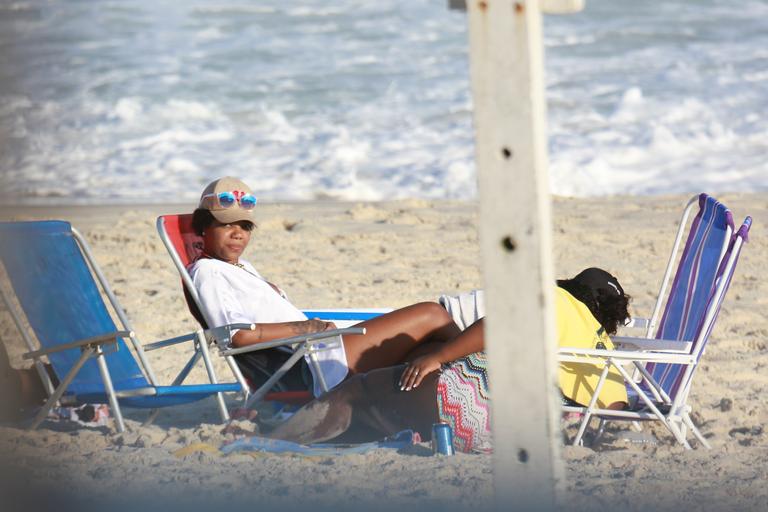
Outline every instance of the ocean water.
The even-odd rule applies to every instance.
[[[472,199],[476,194],[465,13],[447,10],[445,0],[291,0],[131,0],[0,0],[0,201],[45,203],[175,202],[195,200],[204,183],[225,174],[243,177],[263,200],[293,200],[325,198],[372,200],[411,197]],[[551,192],[574,196],[768,190],[768,0],[645,0],[588,0],[585,12],[544,18]]]

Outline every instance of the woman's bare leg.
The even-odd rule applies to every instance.
[[[307,444],[335,439],[347,442],[360,442],[373,441],[409,428],[421,434],[424,439],[429,439],[432,424],[437,421],[437,402],[436,398],[437,374],[431,376],[417,390],[406,392],[401,390],[398,383],[405,366],[383,368],[354,376],[332,390],[304,406],[289,419],[271,432],[268,437]]]
[[[359,324],[367,330],[366,335],[346,336],[343,341],[350,373],[363,373],[374,369],[396,365],[405,361],[407,355],[423,343],[448,341],[459,334],[460,330],[443,307],[434,302],[423,302],[402,308]]]
[[[346,432],[351,423],[352,419],[354,404],[362,394],[361,376],[357,376],[343,382],[342,384],[302,407],[289,419],[270,432],[267,437],[304,444],[308,444],[330,440]]]

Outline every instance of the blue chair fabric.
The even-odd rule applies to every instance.
[[[50,349],[68,343],[118,331],[68,222],[61,221],[0,222],[0,258],[21,307],[42,348]],[[153,386],[148,382],[132,354],[121,338],[116,343],[105,347],[105,359],[116,392],[153,388],[154,396],[121,397],[118,402],[127,406],[153,408],[192,402],[219,392],[241,391],[237,383],[176,386]],[[85,363],[67,389],[66,395],[74,395],[77,401],[93,403],[108,403],[108,399],[96,360],[92,358]],[[82,355],[79,348],[52,353],[48,357],[56,373],[60,378],[66,375]]]

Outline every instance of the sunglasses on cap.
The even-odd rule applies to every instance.
[[[233,207],[235,204],[239,204],[242,209],[247,210],[251,210],[256,206],[257,200],[254,195],[240,191],[226,191],[213,194],[207,194],[202,198],[205,199],[211,197],[215,198],[215,207],[226,209]]]

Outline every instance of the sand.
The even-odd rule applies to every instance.
[[[492,502],[491,458],[484,454],[434,458],[424,444],[402,454],[384,451],[335,458],[239,454],[224,456],[194,449],[197,442],[216,447],[232,436],[222,432],[213,400],[164,412],[152,427],[141,427],[145,412],[126,410],[128,433],[118,434],[111,428],[86,429],[63,423],[48,423],[34,433],[11,425],[0,426],[3,505],[23,506],[22,498],[62,500],[76,507],[160,501],[189,509],[191,505],[226,502],[263,510],[278,508],[467,509],[489,509]],[[761,195],[728,195],[720,198],[733,209],[737,223],[748,213],[756,219],[751,241],[746,247],[690,396],[695,421],[712,443],[712,451],[696,446],[686,453],[664,429],[650,428],[652,443],[631,442],[615,427],[595,447],[563,447],[566,477],[559,500],[567,509],[667,509],[685,502],[703,510],[764,510],[768,502],[767,467],[765,368],[768,364],[768,264],[763,225],[768,224],[768,198]],[[384,203],[349,203],[327,202],[258,205],[259,224],[246,256],[264,275],[282,286],[299,307],[396,307],[482,286],[476,225],[476,204],[410,200]],[[633,312],[639,316],[650,314],[680,215],[687,196],[644,198],[554,199],[554,236],[556,276],[569,277],[585,266],[601,266],[618,275],[633,300]],[[141,207],[0,208],[2,219],[63,218],[72,221],[85,235],[143,343],[192,331],[197,328],[183,302],[178,277],[154,229],[156,214],[191,210],[191,205]],[[170,382],[189,356],[188,346],[149,353],[150,361],[162,382]],[[21,341],[11,333],[9,314],[0,310],[0,331],[15,366],[23,366]],[[231,377],[221,359],[215,358],[220,377]],[[564,437],[572,437],[575,430],[572,422],[564,424]],[[199,368],[190,379],[203,383],[206,374]],[[188,455],[173,454],[188,447]]]

